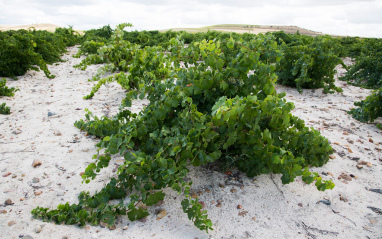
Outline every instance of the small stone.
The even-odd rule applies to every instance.
[[[148,208],[147,205],[141,202],[137,205],[138,207],[138,208],[146,210]]]
[[[350,176],[345,173],[343,173],[337,178],[340,179],[344,179],[348,181],[351,181],[352,179]]]
[[[127,224],[126,226],[123,227],[123,230],[127,230],[128,228]]]
[[[1,211],[0,209],[0,214],[6,214],[7,212],[7,211],[2,209]]]
[[[1,176],[6,177],[7,177],[13,173],[9,172],[6,172],[8,173],[5,173]]]
[[[348,202],[348,199],[346,197],[340,196],[340,200],[346,202]]]
[[[33,184],[34,183],[39,183],[40,182],[39,178],[35,177],[32,179]]]
[[[219,183],[219,187],[224,188],[225,188],[225,184],[224,186],[222,183]]]
[[[223,205],[219,202],[215,205],[217,207],[221,207]]]
[[[331,202],[328,200],[321,200],[319,201],[315,204],[324,203],[325,205],[329,205],[327,206],[331,205]]]
[[[42,191],[38,191],[34,192],[35,195],[38,196],[42,194]]]
[[[11,199],[7,199],[6,201],[5,199],[5,205],[13,205],[13,203]]]
[[[199,197],[198,196],[196,192],[192,192],[191,195],[191,197],[195,199],[195,198]]]
[[[354,127],[355,125],[355,123],[351,122],[350,125]]]
[[[58,191],[60,192],[57,192],[57,196],[64,196],[65,194],[66,193],[62,191]]]
[[[167,214],[165,209],[161,210],[157,215],[156,220],[159,220],[166,216]]]
[[[20,201],[24,201],[26,199],[24,198],[20,198]]]
[[[374,143],[374,141],[370,138],[369,137],[369,142],[372,143]]]
[[[333,177],[334,176],[333,173],[329,172],[327,172],[327,174]]]
[[[40,160],[36,159],[35,159],[32,164],[33,167],[36,167],[42,165],[42,162]]]
[[[42,230],[41,226],[37,225],[35,228],[35,232],[38,233],[40,233]]]
[[[8,222],[8,226],[12,226],[17,223],[15,222],[17,221],[15,221],[11,220],[13,221]]]
[[[334,155],[330,155],[329,158],[331,159],[335,159],[337,157]]]
[[[111,230],[115,230],[116,229],[116,225],[113,225],[108,227],[110,231]]]
[[[237,205],[237,209],[242,209],[242,205]]]
[[[372,163],[371,162],[367,162],[367,167],[372,167]]]
[[[164,200],[160,200],[162,201],[158,201],[158,204],[157,202],[156,206],[160,206],[164,204]]]
[[[334,144],[339,145],[341,144],[337,142],[333,142],[335,143]]]
[[[362,169],[363,167],[364,166],[358,165],[356,165],[357,169]]]
[[[233,193],[237,192],[237,189],[233,188],[229,191],[231,191]]]
[[[212,192],[208,189],[206,189],[204,190],[208,193]]]
[[[16,130],[12,132],[13,134],[17,135],[22,133],[22,131],[20,130]]]
[[[303,207],[302,203],[298,203],[298,206]]]
[[[349,153],[353,153],[353,152],[349,147],[348,149]]]
[[[354,144],[354,141],[350,139],[347,139],[347,140],[350,144]]]
[[[378,222],[379,221],[375,218],[368,218],[371,224],[377,224]]]
[[[59,131],[58,131],[54,134],[57,136],[62,136],[62,133]]]
[[[62,236],[62,239],[69,239],[69,237],[67,236]]]
[[[345,131],[344,130],[343,135],[349,135],[349,133]]]
[[[252,217],[252,220],[256,221],[256,217]]]

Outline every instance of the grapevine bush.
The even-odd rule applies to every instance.
[[[101,141],[97,144],[98,152],[94,157],[96,161],[88,165],[82,177],[88,184],[101,170],[109,165],[112,155],[123,157],[126,161],[119,168],[116,176],[100,191],[91,196],[89,192],[81,192],[78,204],[61,204],[54,210],[38,207],[31,211],[34,217],[58,223],[85,225],[87,223],[94,225],[104,222],[111,226],[119,215],[126,215],[132,221],[148,216],[147,208],[138,206],[142,203],[151,206],[164,199],[163,189],[170,187],[184,197],[181,203],[182,209],[199,229],[207,231],[212,229],[212,224],[201,204],[190,196],[192,182],[185,181],[190,165],[197,166],[215,162],[223,165],[226,169],[236,167],[251,177],[265,173],[280,173],[284,184],[293,182],[297,176],[302,176],[302,180],[307,183],[315,183],[318,190],[332,189],[335,185],[330,181],[325,181],[316,173],[309,172],[309,167],[318,167],[326,163],[333,151],[327,139],[321,136],[318,131],[307,127],[301,119],[291,114],[294,105],[284,99],[285,93],[277,93],[275,89],[276,79],[275,66],[282,56],[272,36],[257,35],[249,41],[235,41],[232,37],[226,41],[214,40],[195,42],[186,47],[183,42],[176,38],[171,39],[166,54],[163,48],[157,46],[143,48],[122,40],[118,37],[125,25],[119,25],[114,33],[115,42],[107,48],[109,52],[108,63],[111,69],[117,69],[122,71],[108,78],[103,82],[118,81],[127,92],[119,113],[111,118],[92,116],[91,112],[87,111],[85,120],[79,120],[74,124],[79,128],[100,137]],[[129,109],[133,100],[146,97],[150,103],[138,114],[131,113]],[[94,58],[106,56],[105,52],[98,50],[98,56],[90,55],[80,64],[84,67],[94,61]],[[108,204],[111,199],[121,199],[117,205]]]
[[[333,52],[332,43],[333,42],[329,36],[317,36],[312,43],[308,44],[295,45],[290,43],[292,45],[283,45],[283,51],[284,55],[280,62],[277,65],[278,83],[289,86],[296,87],[301,94],[303,88],[312,89],[323,88],[325,93],[343,92],[341,88],[335,86],[334,81],[335,67],[339,64],[345,66],[342,60]]]
[[[60,56],[65,52],[67,47],[79,42],[80,36],[76,35],[73,30],[64,28],[58,28],[55,33],[44,31],[37,31],[33,29],[28,30],[24,30],[0,32],[0,76],[9,77],[16,79],[16,77],[24,74],[29,70],[42,70],[48,78],[52,78],[55,76],[50,74],[47,65],[57,61],[61,61]]]
[[[352,84],[363,87],[377,89],[382,87],[382,39],[362,39],[361,52],[355,59],[355,64],[351,66],[345,76],[339,79],[344,80]]]
[[[372,122],[377,118],[382,116],[382,87],[374,92],[364,100],[359,102],[355,102],[354,104],[360,107],[349,110],[349,113],[352,114],[353,118],[365,123]]]

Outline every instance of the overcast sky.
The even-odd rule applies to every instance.
[[[190,0],[186,1],[176,0],[49,0],[0,0],[0,25],[18,25],[42,23],[50,23],[65,27],[71,24],[75,29],[86,30],[110,24],[113,28],[118,23],[129,22],[135,25],[133,29],[142,30],[164,29],[182,27],[199,27],[220,24],[282,25],[290,25],[297,26],[320,32],[331,34],[370,37],[382,37],[382,0],[236,0]]]

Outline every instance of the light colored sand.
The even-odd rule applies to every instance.
[[[95,143],[99,140],[86,136],[72,125],[75,121],[84,117],[84,108],[88,108],[98,116],[116,114],[119,104],[125,93],[117,84],[104,85],[93,99],[86,101],[81,98],[90,92],[93,82],[87,81],[96,71],[99,66],[90,66],[87,71],[81,71],[72,67],[81,60],[66,55],[67,62],[48,67],[57,78],[51,80],[46,78],[42,72],[29,72],[17,81],[9,80],[8,85],[20,87],[14,98],[2,97],[0,102],[6,102],[11,108],[11,115],[0,115],[0,205],[8,198],[15,203],[10,206],[0,206],[0,210],[6,210],[6,214],[0,214],[1,238],[17,238],[21,235],[39,238],[114,238],[265,238],[382,238],[382,216],[371,211],[368,206],[382,208],[382,195],[365,190],[366,187],[382,189],[381,154],[382,142],[381,131],[374,124],[363,124],[353,119],[345,112],[353,107],[353,102],[365,98],[371,91],[348,85],[342,81],[336,83],[344,88],[343,94],[324,95],[321,90],[307,90],[301,95],[295,89],[279,86],[278,89],[287,93],[286,99],[295,103],[296,107],[294,114],[305,120],[308,125],[320,130],[322,134],[332,142],[336,158],[321,168],[313,169],[321,174],[330,172],[324,179],[332,179],[336,186],[333,190],[322,192],[317,191],[314,186],[305,184],[299,179],[288,185],[281,185],[280,175],[261,175],[252,179],[240,174],[244,188],[227,184],[224,188],[219,187],[219,183],[225,184],[227,175],[202,168],[192,169],[189,176],[194,181],[193,190],[201,191],[200,200],[204,201],[215,230],[208,234],[197,229],[182,211],[180,203],[182,198],[170,189],[165,190],[167,194],[164,205],[150,208],[151,213],[146,222],[129,222],[124,216],[119,222],[116,230],[91,226],[81,229],[76,226],[56,225],[32,219],[30,211],[37,206],[54,208],[60,203],[78,203],[77,196],[82,190],[88,190],[92,193],[102,188],[114,174],[111,170],[122,162],[121,158],[113,157],[110,168],[101,172],[95,180],[89,184],[81,184],[81,179],[79,175],[92,160],[92,155],[96,153]],[[357,157],[373,164],[358,171],[352,157]],[[343,173],[352,174],[358,178],[345,183],[337,178]],[[160,208],[167,210],[167,216],[157,221],[154,212]],[[143,108],[147,101],[135,101],[131,110],[137,112]],[[42,160],[42,166],[35,168],[31,166],[34,159]],[[325,199],[332,201],[330,206],[317,202]],[[44,225],[40,233],[36,233],[34,228],[39,225]],[[215,207],[217,200],[222,200],[222,207]],[[69,49],[70,56],[76,52],[76,48]],[[39,179],[40,183],[31,183],[34,177]],[[53,112],[57,114],[48,118],[48,112]],[[36,196],[34,191],[42,191],[42,195]],[[13,219],[17,224],[7,226]],[[348,202],[341,201],[340,196],[346,198]],[[8,172],[13,173],[6,177],[2,176]],[[121,229],[128,224],[128,230]],[[242,205],[242,209],[237,209],[238,204]],[[16,135],[13,131],[23,131]],[[339,68],[340,74],[345,70]],[[230,192],[234,188],[238,192]],[[64,192],[64,196],[57,195]]]

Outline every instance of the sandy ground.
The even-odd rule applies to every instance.
[[[48,67],[56,79],[47,79],[42,72],[31,71],[20,77],[18,81],[8,80],[8,85],[21,88],[13,98],[3,97],[0,101],[11,107],[11,115],[0,115],[0,218],[1,238],[175,238],[348,238],[382,238],[382,216],[367,207],[382,208],[382,194],[366,189],[382,189],[382,132],[375,125],[360,123],[345,112],[353,107],[353,102],[364,99],[371,91],[337,81],[337,85],[343,87],[344,92],[340,94],[326,95],[320,90],[305,90],[302,95],[292,88],[278,86],[278,90],[287,92],[286,99],[296,104],[294,114],[305,120],[307,125],[317,129],[330,140],[336,152],[324,167],[313,169],[327,179],[332,179],[336,186],[333,190],[318,192],[314,186],[305,184],[299,179],[288,185],[281,185],[280,175],[263,175],[251,178],[234,171],[233,177],[205,168],[192,168],[189,176],[194,181],[193,190],[205,204],[215,229],[208,234],[197,229],[182,211],[180,202],[183,198],[170,189],[166,189],[167,196],[163,205],[149,208],[150,215],[145,222],[130,222],[124,217],[119,220],[115,230],[90,226],[81,229],[77,226],[56,225],[33,219],[30,211],[38,206],[54,208],[62,202],[78,203],[77,195],[84,190],[94,192],[101,189],[114,174],[113,170],[124,161],[119,157],[114,157],[109,168],[105,170],[90,184],[82,184],[80,174],[93,159],[96,149],[94,145],[98,140],[81,132],[73,126],[75,121],[84,117],[84,109],[88,108],[98,116],[115,114],[125,93],[117,84],[104,85],[92,100],[82,100],[83,96],[89,93],[94,83],[87,81],[96,71],[99,66],[91,66],[85,72],[72,67],[81,60],[70,57],[78,50],[73,46],[64,57],[67,61]],[[131,111],[139,112],[147,101],[135,101]],[[168,215],[157,221],[155,212],[164,208]],[[33,160],[40,160],[42,164],[37,167],[32,167]],[[11,205],[4,205],[7,199],[11,199]],[[344,70],[338,67],[338,74],[343,74]],[[363,160],[365,165],[357,166]]]

